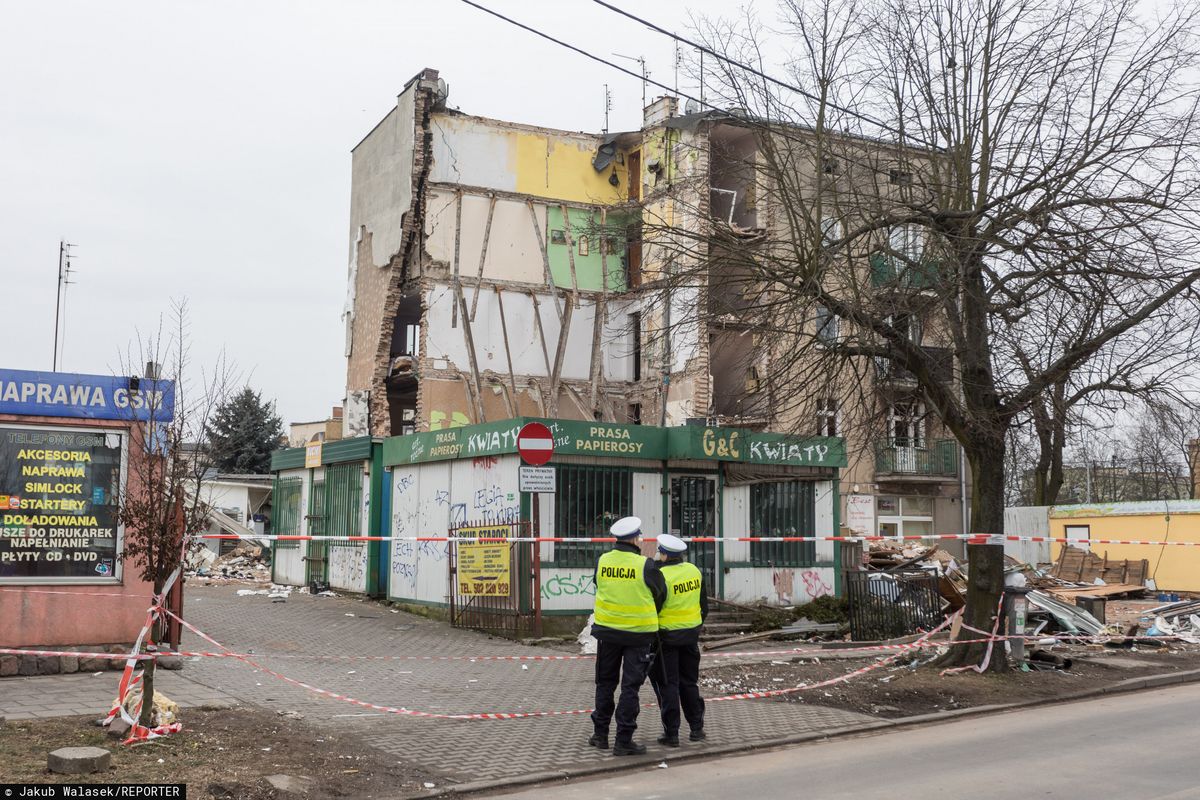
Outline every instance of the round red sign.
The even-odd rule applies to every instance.
[[[518,433],[517,444],[518,451],[523,461],[529,465],[538,466],[546,464],[552,456],[554,447],[553,437],[550,430],[542,423],[532,422],[524,425]]]

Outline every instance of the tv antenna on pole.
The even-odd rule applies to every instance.
[[[52,371],[57,371],[60,357],[60,332],[63,327],[62,314],[66,286],[73,282],[69,280],[72,270],[71,260],[73,244],[60,240],[56,298],[55,328],[54,333],[54,349],[52,363]],[[62,338],[65,340],[65,330]]]
[[[639,65],[642,77],[642,105],[644,110],[647,103],[647,84],[650,74],[646,66],[646,61],[643,55],[636,57],[620,54],[615,52],[610,55],[638,63]]]
[[[607,82],[604,86],[604,120],[603,133],[607,134],[609,130],[609,115],[612,108],[612,96]]]

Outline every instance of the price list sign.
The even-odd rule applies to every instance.
[[[0,582],[100,582],[116,579],[118,540],[117,513],[122,476],[123,436],[111,432],[0,426]]]

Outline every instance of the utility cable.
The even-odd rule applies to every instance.
[[[780,87],[785,88],[813,101],[824,104],[834,109],[871,124],[902,138],[909,138],[927,147],[935,146],[917,137],[905,134],[883,122],[870,116],[821,98],[814,94],[798,86],[776,78],[750,65],[743,63],[713,50],[705,45],[687,38],[609,3],[604,0],[593,0],[594,3],[641,24],[652,30],[696,49],[713,57],[750,73]]]
[[[640,73],[636,73],[618,64],[505,15],[472,0],[461,0],[465,4],[537,36],[620,72],[656,87],[670,94],[695,102],[701,106],[716,111],[728,114],[727,110],[693,95],[678,91],[674,88]],[[860,114],[854,115],[881,127],[891,133],[899,135],[896,131],[880,122],[872,120]],[[915,137],[907,136],[926,147],[935,148],[935,146]],[[748,122],[753,123],[753,119],[742,117]]]

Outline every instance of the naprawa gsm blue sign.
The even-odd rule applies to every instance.
[[[175,381],[141,379],[125,377],[0,369],[0,413],[20,415],[156,422],[165,422],[174,418]]]

